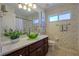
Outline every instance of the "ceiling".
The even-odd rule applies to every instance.
[[[37,5],[41,7],[41,8],[45,10],[51,8],[52,6],[52,8],[56,6],[60,5],[60,3],[38,3]]]
[[[16,15],[23,16],[27,16],[33,14],[37,12],[36,10],[32,10],[31,12],[26,11],[28,10],[19,9],[17,4],[15,3],[7,3],[5,4],[12,8],[14,8]],[[59,3],[36,3],[37,5],[37,10],[40,8],[44,10],[48,9],[52,7],[52,8],[59,5]]]

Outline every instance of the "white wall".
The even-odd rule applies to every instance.
[[[57,37],[59,40],[58,45],[64,48],[77,50],[77,26],[76,28],[77,20],[77,16],[75,15],[78,15],[78,12],[76,12],[77,10],[76,6],[77,8],[76,4],[63,4],[65,5],[61,5],[50,9],[46,10],[46,18],[47,24],[46,31],[48,35],[50,40],[55,40]],[[48,17],[50,15],[52,15],[64,12],[64,11],[68,11],[71,12],[72,18],[71,16],[71,20],[67,21],[53,22],[50,23],[48,20],[49,20]],[[60,30],[60,26],[57,26],[58,23],[58,25],[65,24],[66,23],[66,24],[70,24],[68,28],[68,31],[66,32],[61,32]]]
[[[15,30],[16,28],[16,20],[15,16],[16,16],[14,12],[14,9],[11,8],[7,6],[6,5],[7,9],[8,13],[7,11],[3,17],[2,22],[3,20],[3,27],[4,29],[8,29],[11,28]]]
[[[3,26],[0,28],[1,34],[1,41],[7,41],[6,38],[5,40],[3,34],[5,29],[10,29],[10,28],[14,30],[16,29],[16,15],[14,9],[15,8],[12,8],[6,5],[6,8],[8,12],[4,13],[4,15],[3,15],[1,20],[0,18],[1,23],[0,24]],[[1,6],[1,5],[0,4],[0,6]]]

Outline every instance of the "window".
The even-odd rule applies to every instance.
[[[70,13],[66,13],[66,14],[59,15],[59,20],[69,20],[71,18],[71,14]]]
[[[34,21],[33,19],[33,24],[38,24],[39,22],[38,18],[37,20],[36,18]]]
[[[71,13],[63,13],[65,14],[61,14],[54,16],[49,16],[49,20],[50,22],[59,21],[66,20],[70,20],[71,18]]]
[[[54,21],[58,21],[58,16],[50,16],[49,18],[50,22]]]

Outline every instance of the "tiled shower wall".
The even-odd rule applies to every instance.
[[[76,12],[77,16],[77,48],[79,52],[79,4],[78,4],[76,10],[77,8]]]
[[[1,29],[2,31],[1,26],[2,28],[1,23],[1,16],[0,18],[0,54],[1,52],[1,48],[2,50],[1,43]]]
[[[78,16],[77,18],[78,12],[77,13],[78,8],[77,10],[77,4],[62,4],[64,5],[60,5],[56,7],[46,10],[46,15],[47,25],[46,29],[47,28],[46,30],[50,40],[60,39],[59,40],[57,43],[58,45],[59,46],[63,48],[68,49],[79,50],[78,47],[78,42],[77,44],[78,39],[77,36],[78,36],[77,32],[78,34],[77,28],[77,24]],[[69,11],[71,14],[71,19],[67,21],[63,21],[53,22],[49,22],[48,16],[50,15],[54,15],[55,14],[64,12],[65,11]],[[68,31],[63,31],[65,32],[60,31],[61,29],[61,25],[64,24],[70,24],[68,27]]]

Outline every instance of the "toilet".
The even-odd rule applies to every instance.
[[[57,40],[48,40],[49,44],[49,47],[53,49],[54,49],[59,46],[57,44],[59,40],[60,39],[55,39]]]

